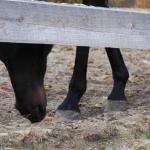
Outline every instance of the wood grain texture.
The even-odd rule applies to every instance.
[[[142,12],[126,10],[114,9],[103,8],[99,8],[84,6],[79,6],[68,4],[58,4],[42,2],[33,2],[17,0],[0,0],[0,42],[28,43],[56,44],[67,45],[89,46],[92,47],[104,47],[125,48],[150,49],[150,12]]]

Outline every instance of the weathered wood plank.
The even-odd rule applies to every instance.
[[[27,2],[19,0],[0,0],[0,42],[30,43],[57,44],[63,44],[83,46],[106,47],[130,48],[145,49],[150,49],[150,12],[141,12],[115,9],[99,8],[83,6],[77,6],[68,4],[58,4],[42,2]]]

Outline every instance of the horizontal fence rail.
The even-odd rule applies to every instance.
[[[135,11],[118,9],[106,8],[100,8],[84,6],[80,6],[68,4],[60,4],[41,2],[36,2],[16,0],[0,0],[0,42],[27,43],[57,44],[70,45],[86,46],[97,47],[104,47],[125,48],[150,49],[150,13],[145,11]]]

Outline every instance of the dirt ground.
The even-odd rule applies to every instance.
[[[91,49],[88,67],[88,86],[86,94],[83,97],[81,103],[81,119],[71,123],[55,122],[53,119],[56,109],[63,100],[67,92],[69,80],[70,80],[74,64],[75,51],[75,47],[67,46],[55,46],[48,57],[48,65],[45,80],[45,88],[47,93],[48,103],[47,109],[48,119],[39,123],[32,124],[26,119],[22,117],[14,107],[15,99],[12,87],[5,66],[0,62],[0,149],[5,150],[50,150],[129,150],[150,150],[150,50],[121,50],[130,73],[130,77],[126,89],[126,93],[128,100],[128,109],[124,112],[119,112],[103,113],[101,109],[105,103],[112,87],[112,79],[110,66],[106,54],[104,50],[95,48]]]

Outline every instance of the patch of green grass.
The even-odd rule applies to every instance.
[[[150,140],[150,132],[146,131],[148,132],[145,132],[144,136],[146,140]]]
[[[110,138],[103,137],[105,138],[101,138],[100,141],[102,145],[104,150],[109,149],[111,147],[112,150],[116,150],[116,142],[119,140],[115,139],[115,137],[110,139]]]
[[[150,140],[150,132],[148,131],[142,134],[141,134],[138,132],[137,131],[133,131],[132,134],[134,139],[138,139],[142,136],[143,138],[143,135],[146,140]]]
[[[140,136],[141,135],[138,131],[134,130],[131,132],[131,136],[132,135],[134,139],[138,139]]]
[[[106,150],[106,149],[109,145],[109,139],[104,137],[105,138],[101,138],[100,141],[105,150]]]
[[[114,139],[112,142],[112,149],[115,150],[116,150],[116,147]]]
[[[134,132],[133,135],[134,139],[138,139],[139,135],[137,132]]]
[[[28,147],[24,147],[23,150],[34,150],[34,148]]]
[[[43,145],[38,147],[40,148],[39,149],[33,148],[35,147],[28,146],[24,146],[23,150],[46,150]]]

